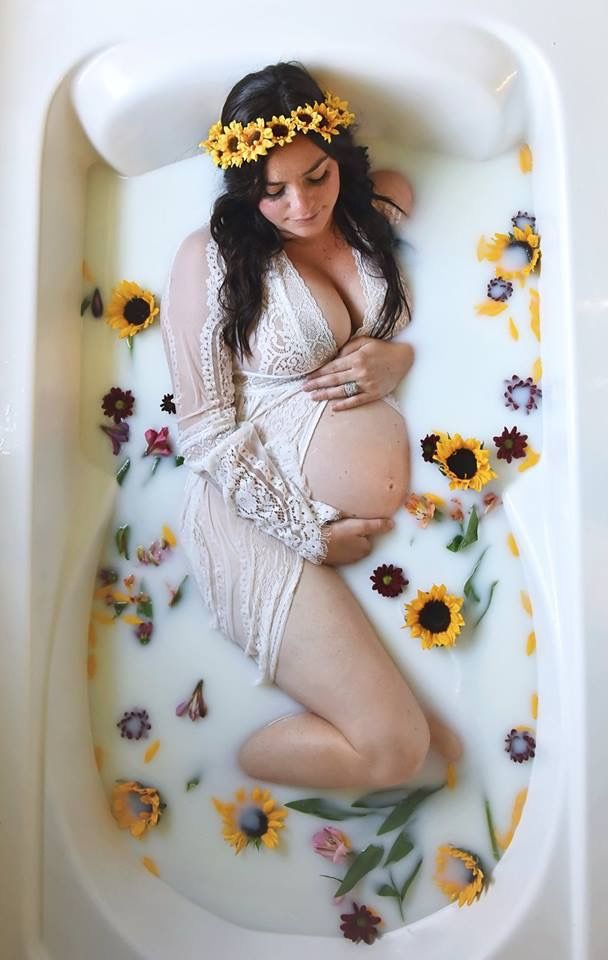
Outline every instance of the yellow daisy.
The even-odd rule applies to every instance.
[[[465,622],[460,612],[464,600],[448,593],[444,584],[432,586],[429,592],[418,590],[416,598],[405,605],[406,622],[401,626],[410,628],[412,636],[421,638],[423,649],[429,649],[434,646],[453,646],[459,633]]]
[[[294,139],[298,131],[295,123],[291,116],[287,118],[283,115],[273,117],[267,124],[271,131],[274,145],[283,146]]]
[[[157,790],[152,787],[146,786],[137,781],[117,781],[112,791],[111,810],[113,816],[121,829],[129,829],[132,836],[137,839],[141,838],[146,831],[157,825],[159,819],[166,805],[161,800]]]
[[[479,492],[484,485],[497,476],[489,464],[489,452],[474,438],[463,439],[460,434],[450,435],[441,433],[436,448],[434,460],[439,466],[443,474],[450,479],[450,489],[472,489]]]
[[[263,118],[257,118],[256,120],[249,123],[244,127],[242,135],[244,159],[248,162],[256,160],[258,156],[265,155],[269,148],[273,146],[272,132],[265,122]]]
[[[212,799],[214,806],[223,819],[223,834],[225,841],[234,847],[237,855],[248,845],[252,843],[259,851],[261,842],[271,850],[279,845],[279,836],[277,831],[284,828],[283,819],[287,816],[288,810],[278,806],[268,790],[254,787],[248,800],[246,788],[239,788],[235,793],[236,803],[225,803],[214,797]]]
[[[489,880],[486,876],[480,858],[469,851],[460,849],[452,845],[439,845],[436,856],[436,870],[434,876],[435,883],[452,901],[457,900],[459,906],[470,905],[477,900],[488,886]],[[454,870],[454,866],[460,869],[461,876]]]
[[[106,322],[110,327],[119,330],[119,339],[130,337],[140,332],[153,323],[159,311],[153,294],[143,289],[136,283],[132,281],[122,280],[114,289],[106,314]]]

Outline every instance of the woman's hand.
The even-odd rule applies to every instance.
[[[388,341],[366,336],[359,336],[345,343],[335,358],[311,373],[304,382],[303,387],[315,400],[331,399],[332,410],[341,410],[365,404],[381,398],[393,390],[409,370],[413,363],[414,351],[410,343]],[[346,397],[344,393],[344,383],[355,380],[360,390],[354,397]]]
[[[323,562],[328,565],[342,565],[355,562],[369,554],[372,550],[371,537],[388,531],[394,527],[394,521],[389,518],[347,518],[331,522],[328,526],[327,536],[328,548],[327,554]]]

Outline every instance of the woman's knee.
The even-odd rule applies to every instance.
[[[430,733],[429,726],[421,710],[417,709],[409,716],[405,727],[402,714],[396,714],[379,724],[378,719],[370,724],[370,734],[363,743],[353,744],[360,754],[367,758],[370,781],[374,786],[380,788],[393,786],[408,781],[419,773],[425,762],[430,746]]]

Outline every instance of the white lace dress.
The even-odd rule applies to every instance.
[[[241,362],[224,343],[218,294],[223,276],[218,248],[205,226],[187,236],[175,254],[161,300],[160,325],[177,408],[178,448],[189,470],[179,522],[181,542],[212,619],[212,623],[256,661],[260,670],[256,683],[273,683],[283,631],[304,562],[321,563],[326,555],[325,525],[341,515],[335,507],[313,499],[302,467],[309,442],[328,401],[315,401],[300,387],[306,375],[334,357],[339,350],[329,325],[301,276],[284,252],[275,256],[264,280],[265,306],[250,342],[254,356]],[[362,254],[352,249],[368,304],[362,324],[352,336],[370,333],[384,301],[386,282],[367,271]],[[396,400],[390,393],[383,399],[399,410]]]

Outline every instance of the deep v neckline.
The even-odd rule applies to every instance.
[[[307,283],[283,247],[280,253],[288,268],[296,279],[332,341],[337,351],[341,349],[338,345],[331,327],[325,315]],[[365,306],[362,320],[360,326],[353,330],[351,317],[351,334],[347,342],[366,328],[369,318],[370,311],[373,305],[368,285],[365,279],[360,251],[356,248],[348,245],[356,267],[365,302]]]

